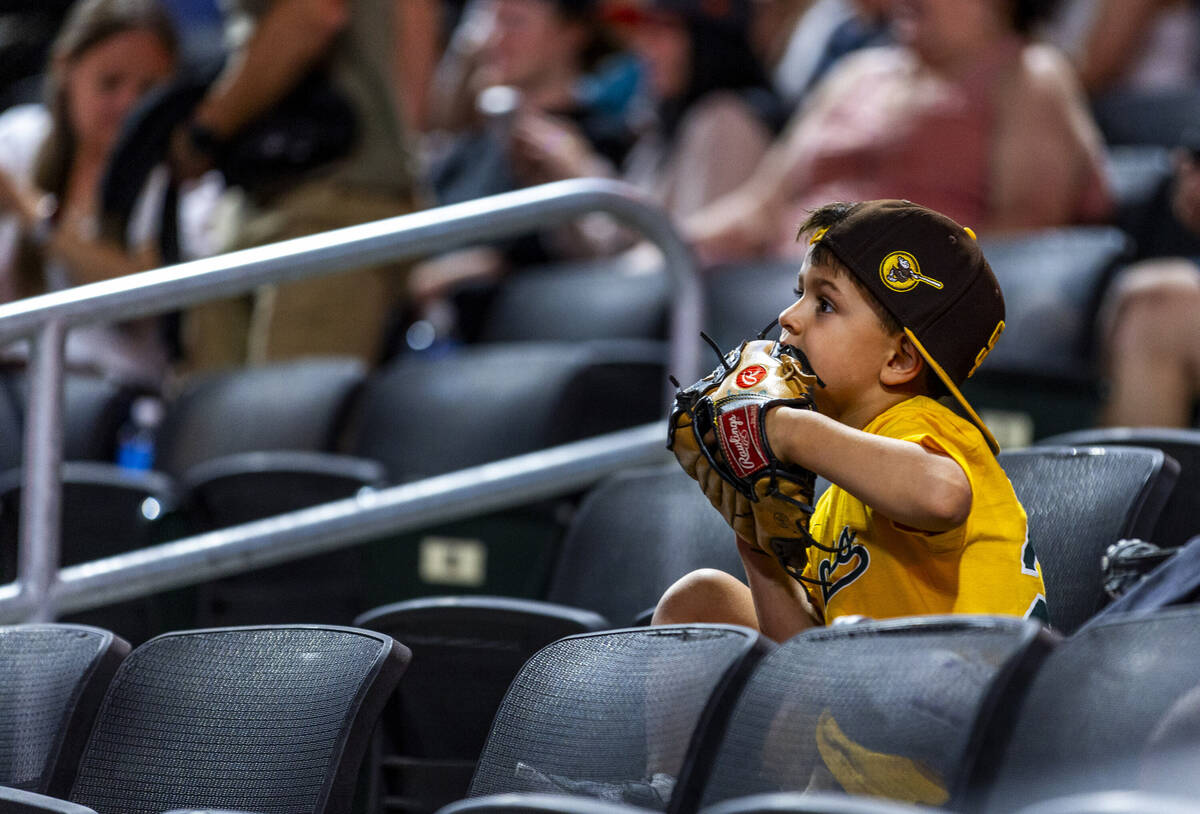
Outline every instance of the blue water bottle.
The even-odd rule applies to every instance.
[[[157,433],[163,418],[164,406],[159,398],[152,396],[143,396],[133,400],[128,421],[118,431],[117,464],[124,469],[143,471],[151,469],[154,464]]]

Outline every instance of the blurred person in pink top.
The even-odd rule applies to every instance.
[[[1031,40],[1027,34],[1048,3],[1035,0],[893,0],[894,45],[865,49],[844,58],[814,90],[747,183],[690,218],[684,226],[705,262],[787,254],[796,250],[795,229],[807,212],[829,201],[888,197],[907,198],[981,230],[1010,230],[1106,220],[1113,209],[1103,170],[1103,144],[1072,69],[1059,51]]]

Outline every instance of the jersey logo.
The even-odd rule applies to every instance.
[[[846,526],[840,532],[836,545],[836,550],[832,559],[822,560],[818,566],[818,575],[824,602],[826,606],[832,597],[841,590],[847,587],[863,575],[869,567],[870,556],[865,546],[855,543],[856,533]]]
[[[919,263],[912,254],[902,251],[897,251],[889,254],[884,258],[880,265],[879,271],[882,282],[888,288],[897,292],[908,292],[923,282],[937,289],[943,289],[943,284],[939,281],[921,274]]]
[[[1036,620],[1047,626],[1051,625],[1049,616],[1048,605],[1043,595],[1038,594],[1031,603],[1023,618]]]
[[[1037,577],[1039,575],[1036,553],[1027,537],[1021,549],[1021,574]]]

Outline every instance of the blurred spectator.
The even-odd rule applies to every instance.
[[[595,150],[610,161],[620,161],[631,141],[623,116],[630,91],[613,100],[600,93],[595,81],[608,69],[616,66],[622,56],[616,43],[598,15],[596,3],[589,0],[475,0],[452,35],[451,44],[439,68],[438,117],[445,145],[429,170],[430,184],[439,204],[448,204],[517,189],[526,183],[511,167],[509,130],[515,119],[540,111],[571,122]]]
[[[1075,64],[1085,91],[1094,95],[1114,90],[1145,91],[1192,89],[1200,79],[1200,7],[1190,0],[1067,0],[1045,32],[1047,38],[1064,49]]]
[[[189,120],[175,131],[171,147],[172,163],[184,178],[218,165],[233,188],[222,203],[223,249],[240,249],[411,212],[419,204],[414,151],[399,103],[405,82],[400,70],[406,48],[429,55],[427,40],[439,37],[438,29],[427,25],[430,0],[231,0],[225,26],[233,53]],[[188,368],[198,369],[324,353],[354,355],[373,362],[380,352],[384,330],[403,284],[404,266],[391,264],[261,288],[250,297],[199,306],[184,314],[183,341]]]
[[[789,34],[785,48],[773,70],[775,87],[793,109],[840,58],[858,49],[888,43],[891,39],[888,15],[893,0],[816,0],[807,8]]]
[[[132,273],[158,265],[153,230],[158,223],[148,216],[165,186],[165,177],[158,175],[143,196],[142,212],[131,225],[130,253],[98,239],[98,185],[125,118],[142,95],[171,75],[176,59],[176,38],[169,18],[156,0],[80,0],[71,10],[53,44],[47,82],[47,105],[20,105],[0,115],[0,212],[7,213],[0,226],[0,296],[5,301]],[[91,367],[119,378],[157,384],[165,371],[167,350],[157,320],[149,319],[114,326],[76,328],[69,334],[67,358],[70,365]],[[214,188],[209,184],[184,196],[182,234],[183,249],[194,255],[203,253],[203,226]]]
[[[681,220],[743,184],[765,153],[772,138],[771,124],[779,119],[780,103],[748,39],[753,0],[707,3],[702,0],[644,0],[640,3],[619,1],[612,5],[611,17],[622,26],[630,47],[644,64],[648,97],[653,109],[623,165],[608,171],[652,194],[671,216]],[[532,183],[601,174],[603,167],[576,132],[546,117],[526,117],[514,126],[513,137],[518,166]],[[608,240],[595,233],[592,245],[603,246]]]
[[[779,119],[779,101],[748,39],[754,0],[735,0],[717,5],[696,0],[646,0],[640,3],[621,1],[608,4],[608,15],[642,65],[646,105],[631,112],[637,137],[623,160],[617,161],[578,124],[531,103],[521,107],[508,127],[512,171],[520,184],[536,184],[578,177],[617,177],[643,189],[676,218],[685,217],[741,184],[761,159],[772,140],[771,123]],[[557,232],[548,239],[550,255],[565,256],[614,252],[632,245],[632,239],[606,217],[585,218],[578,229]],[[487,274],[482,266],[473,267],[456,257],[454,267],[425,265],[414,279],[422,298],[443,293],[451,281],[456,284]],[[514,5],[537,0],[507,0]]]
[[[1110,426],[1162,426],[1185,427],[1195,424],[1197,400],[1200,395],[1200,269],[1197,258],[1157,258],[1134,264],[1121,273],[1110,288],[1101,312],[1101,327],[1110,388],[1102,422]],[[1183,225],[1200,235],[1200,166],[1195,155],[1179,154],[1173,202],[1174,214]]]
[[[434,143],[428,171],[429,183],[438,204],[449,204],[518,189],[529,183],[513,159],[511,132],[517,120],[543,115],[570,123],[600,162],[621,162],[633,140],[624,115],[633,87],[630,65],[591,0],[474,0],[466,9],[439,68],[433,119],[443,130],[430,136]],[[510,268],[547,261],[551,255],[539,236],[533,233],[486,246],[455,251],[417,264],[410,279],[410,293],[418,316],[432,317],[445,332],[451,313],[443,299],[449,292],[469,282],[478,293]]]
[[[894,197],[911,199],[979,229],[1016,229],[1105,220],[1112,208],[1103,167],[1103,145],[1069,65],[1053,48],[1029,41],[1028,33],[1037,16],[1036,3],[1015,3],[1010,0],[897,0],[892,13],[896,45],[860,50],[838,63],[815,89],[748,183],[688,221],[686,228],[706,261],[796,252],[794,231],[806,211],[830,201]]]

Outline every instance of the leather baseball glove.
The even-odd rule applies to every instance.
[[[777,406],[815,409],[809,390],[819,382],[798,349],[762,338],[743,342],[737,349],[721,356],[721,366],[691,386],[678,390],[669,425],[668,447],[737,534],[750,545],[776,557],[790,575],[799,580],[807,561],[807,549],[815,543],[807,528],[813,509],[815,474],[805,469],[776,459],[765,436],[765,412]]]

